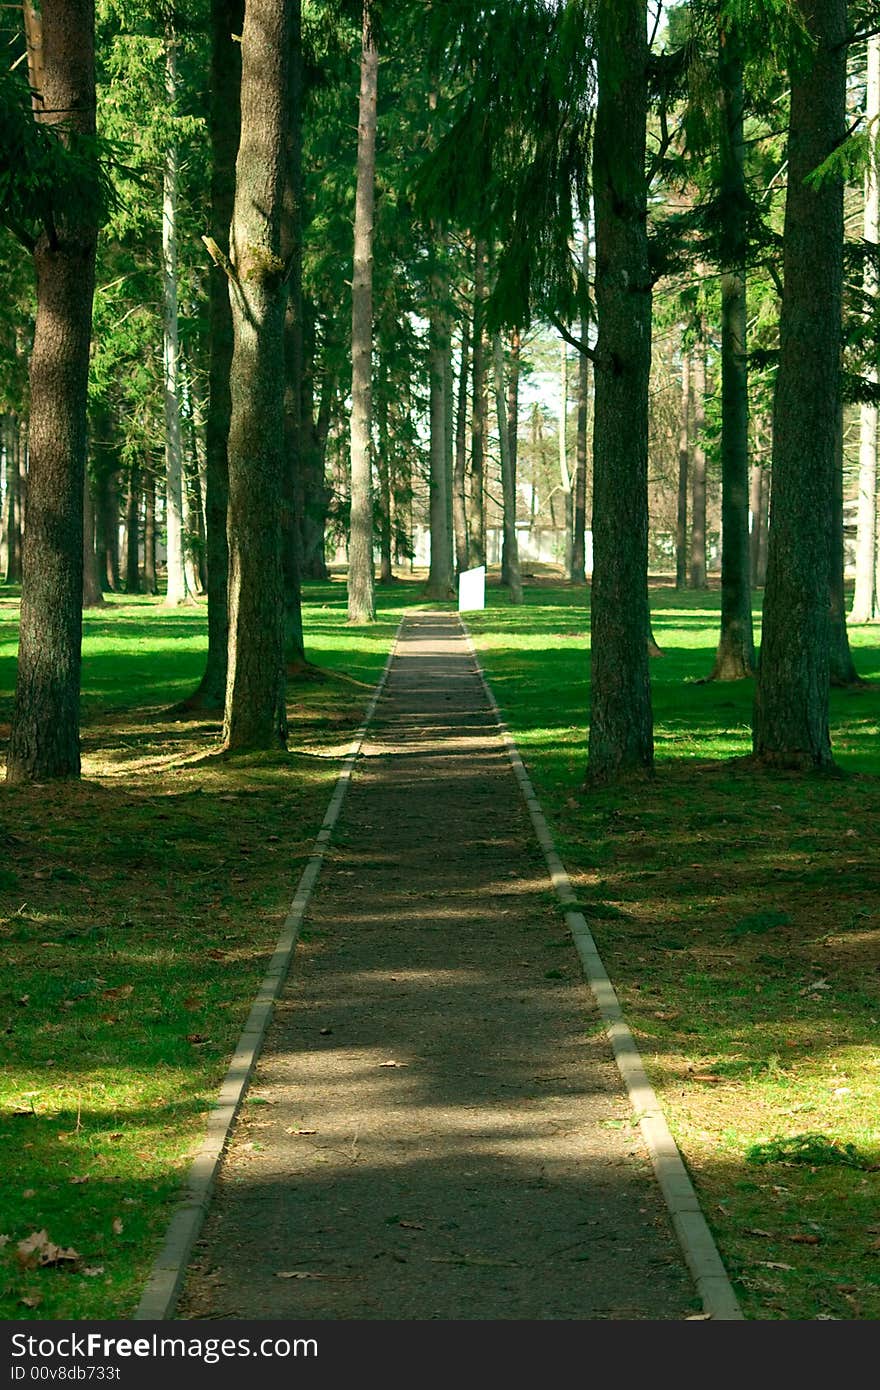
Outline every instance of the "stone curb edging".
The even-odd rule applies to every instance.
[[[255,997],[206,1127],[206,1135],[189,1169],[183,1196],[171,1217],[162,1248],[156,1257],[133,1320],[156,1321],[172,1319],[192,1250],[205,1218],[220,1162],[252,1074],[279,995],[289,971],[305,912],[312,894],[364,740],[396,654],[405,614],[396,630],[386,662],[359,727],[349,747],[328,806],[265,975]]]
[[[471,657],[497,723],[547,864],[549,875],[565,914],[565,919],[602,1018],[622,1078],[639,1125],[676,1234],[706,1313],[713,1320],[743,1320],[744,1316],[679,1151],[648,1077],[636,1045],[583,913],[574,908],[576,897],[537,797],[514,740],[504,720],[482,667],[466,622],[459,618]]]

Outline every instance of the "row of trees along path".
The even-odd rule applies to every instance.
[[[499,733],[455,615],[424,614],[408,620],[311,906],[293,969],[250,1092],[271,1104],[246,1106],[222,1166],[211,1213],[176,1316],[325,1319],[518,1318],[680,1319],[694,1311],[694,1292],[590,996],[560,914],[549,898],[546,869]]]
[[[661,279],[718,272],[721,322],[722,616],[714,679],[756,678],[752,744],[755,766],[806,771],[832,768],[828,685],[858,682],[847,644],[844,595],[842,404],[847,393],[863,400],[856,616],[877,617],[876,462],[876,22],[868,0],[693,1],[658,11],[652,37],[647,1],[518,0],[471,6],[356,0],[340,8],[361,31],[356,190],[343,219],[352,248],[351,313],[340,315],[326,246],[316,284],[314,241],[337,180],[310,181],[306,145],[343,89],[332,85],[334,41],[321,42],[320,7],[297,0],[211,0],[210,192],[203,240],[212,257],[205,448],[209,654],[196,705],[225,705],[224,747],[233,752],[286,746],[285,678],[305,666],[299,575],[323,571],[323,519],[307,545],[309,498],[327,492],[310,434],[329,435],[313,418],[315,345],[338,345],[322,372],[351,453],[338,490],[347,500],[349,622],[373,622],[374,470],[388,495],[393,457],[414,427],[411,408],[390,428],[390,362],[421,319],[430,426],[431,597],[451,597],[453,532],[458,569],[484,562],[488,379],[494,380],[506,517],[504,576],[512,602],[521,600],[515,537],[517,377],[522,336],[534,321],[554,324],[581,355],[581,381],[594,380],[589,778],[597,784],[651,771],[653,742],[647,573],[651,368]],[[0,113],[23,157],[10,163],[0,220],[30,251],[37,295],[30,379],[30,454],[18,682],[7,768],[10,782],[78,775],[84,481],[90,334],[96,244],[114,206],[113,165],[96,136],[95,0],[28,1],[23,8],[29,88],[6,74]],[[749,586],[749,382],[755,347],[773,364],[772,500],[760,663],[756,663]],[[174,212],[180,161],[169,131],[164,181],[166,403],[178,394]],[[407,190],[388,196],[381,151],[410,66],[420,75],[418,135],[403,124]],[[785,207],[766,222],[757,148],[784,137]],[[750,344],[748,286],[771,268],[780,308],[769,337]],[[857,274],[844,278],[844,187],[864,171],[864,243],[847,249]],[[586,390],[575,488],[561,457],[562,490],[582,541],[586,506]],[[185,19],[161,6],[166,97],[174,96]],[[461,338],[459,407],[453,466],[451,324],[466,281],[468,333]],[[705,485],[696,454],[693,539],[695,586],[705,583]],[[695,424],[702,420],[707,303],[696,304],[694,319]],[[169,426],[167,541],[177,551],[179,476],[175,426]],[[396,254],[387,219],[393,203],[411,282],[398,307],[387,278]],[[859,141],[848,138],[848,55],[866,76]],[[469,333],[472,392],[469,492],[463,491]],[[388,496],[381,529],[383,572],[391,577]],[[317,324],[304,285],[331,302]],[[170,565],[168,601],[178,602],[186,585]],[[581,576],[584,557],[571,545],[570,574]],[[679,572],[687,512],[679,508]],[[351,317],[344,349],[335,320]]]

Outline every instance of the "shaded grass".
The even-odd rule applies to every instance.
[[[718,595],[652,591],[654,631],[666,656],[651,663],[658,760],[654,779],[612,791],[584,792],[589,665],[584,591],[533,588],[522,611],[490,591],[490,608],[468,618],[487,673],[548,813],[561,851],[748,1316],[763,1319],[880,1317],[880,1041],[880,739],[880,691],[876,685],[856,692],[832,691],[833,740],[843,779],[752,773],[733,759],[749,753],[752,683],[697,684],[710,671],[717,635]],[[880,681],[880,632],[874,625],[851,633],[857,666],[868,681]]]
[[[86,615],[83,675],[83,781],[47,787],[0,787],[0,1059],[0,1168],[0,1317],[89,1318],[129,1316],[135,1307],[175,1197],[283,921],[348,746],[384,662],[402,610],[420,596],[410,584],[379,591],[380,620],[367,631],[346,627],[344,584],[306,586],[305,618],[310,655],[325,679],[289,685],[290,752],[224,760],[212,756],[220,729],[217,715],[182,719],[168,710],[199,682],[205,650],[205,608],[166,611],[155,599],[112,599],[107,608]],[[15,607],[7,602],[0,610],[0,721],[9,720],[14,677]],[[82,1258],[36,1269],[22,1268],[16,1256],[18,1242],[40,1231]]]

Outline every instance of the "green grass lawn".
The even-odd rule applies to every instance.
[[[748,752],[752,684],[706,685],[717,634],[718,595],[653,590],[654,632],[666,655],[652,662],[658,769],[653,780],[620,790],[584,792],[588,690],[587,596],[583,590],[532,584],[517,610],[492,586],[487,610],[468,619],[492,684],[555,830],[557,841],[747,1312],[753,1319],[880,1317],[880,845],[880,631],[874,626],[851,634],[865,689],[832,693],[833,738],[843,778],[756,775],[734,759]],[[343,583],[305,586],[308,655],[326,676],[289,687],[290,753],[225,761],[215,757],[219,717],[181,718],[172,708],[198,684],[204,655],[204,607],[167,612],[157,600],[119,598],[85,618],[82,783],[30,788],[0,786],[0,1039],[3,1073],[0,1090],[0,1317],[76,1318],[129,1317],[308,854],[345,752],[382,667],[402,609],[419,604],[419,585],[400,584],[379,590],[380,621],[368,630],[347,628]],[[16,595],[0,588],[0,758],[11,712],[17,611]],[[70,1258],[32,1267],[39,1254],[19,1259],[18,1243],[41,1231]]]
[[[495,692],[554,828],[560,849],[749,1317],[766,1318],[880,1318],[880,663],[880,628],[853,629],[851,641],[865,689],[831,692],[832,737],[843,778],[801,777],[750,772],[738,759],[749,753],[753,683],[706,684],[717,639],[718,592],[679,595],[666,586],[652,590],[653,631],[665,655],[651,662],[657,764],[654,779],[614,791],[584,791],[589,654],[586,595],[566,587],[533,587],[519,610],[490,588],[488,609],[468,621]]]

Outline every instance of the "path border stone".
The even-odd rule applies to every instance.
[[[464,620],[459,618],[468,648],[503,740],[545,858],[549,876],[565,914],[565,920],[572,937],[611,1044],[614,1056],[644,1139],[679,1243],[708,1317],[714,1320],[745,1320],[742,1311],[711,1232],[700,1207],[699,1200],[656,1095],[648,1079],[635,1039],[630,1031],[584,915],[577,908],[575,894],[514,739],[505,722],[481,663],[472,636]]]
[[[362,721],[350,745],[325,814],[262,983],[257,992],[208,1121],[204,1139],[191,1164],[184,1190],[167,1228],[164,1242],[153,1264],[133,1319],[140,1321],[164,1321],[172,1317],[180,1294],[190,1257],[206,1215],[220,1163],[256,1063],[277,1001],[290,968],[301,926],[365,738],[397,651],[401,629],[409,614],[404,614],[395,632],[386,663],[370,699]]]

